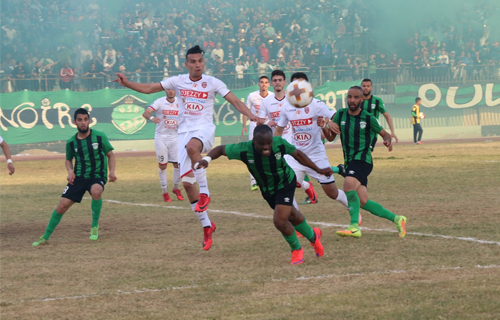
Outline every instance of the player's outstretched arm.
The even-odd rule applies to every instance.
[[[326,119],[322,116],[319,116],[317,120],[317,124],[322,130],[322,139],[325,138],[330,142],[331,142],[335,139],[336,135],[329,129],[329,124],[330,124],[334,123],[327,118]]]
[[[384,145],[388,148],[389,152],[392,151],[392,145],[391,141],[392,139],[391,134],[390,134],[386,131],[383,128],[379,133],[380,136],[383,137],[384,141]]]
[[[297,149],[291,154],[300,164],[301,164],[310,168],[321,174],[328,176],[333,175],[333,171],[330,167],[319,169],[316,165],[306,154],[301,151]]]
[[[393,123],[392,119],[388,112],[383,113],[383,114],[389,126],[391,133],[391,137],[394,138],[396,143],[398,143],[398,139],[396,135],[395,134]]]
[[[249,118],[245,115],[243,115],[242,120],[242,131],[241,135],[244,136],[247,132],[247,118]]]
[[[207,168],[209,164],[212,160],[218,159],[222,155],[226,156],[225,150],[226,146],[227,145],[220,145],[210,150],[208,154],[193,166],[196,169],[203,168]]]
[[[115,74],[117,78],[113,81],[118,83],[123,86],[139,92],[147,94],[159,92],[164,90],[162,86],[159,82],[155,83],[151,83],[149,84],[133,82],[129,81],[126,76],[122,73],[118,73],[116,74]]]
[[[160,123],[161,120],[159,118],[152,116],[152,113],[155,111],[150,107],[149,107],[143,112],[142,116],[146,119],[153,121],[156,124]]]
[[[115,156],[113,152],[114,151],[111,151],[106,155],[108,159],[109,176],[109,180],[110,182],[114,182],[118,179],[117,178],[115,174],[115,169],[116,165]]]
[[[258,125],[263,123],[260,118],[259,118],[251,113],[251,112],[245,104],[241,101],[231,92],[230,92],[225,96],[224,97],[226,101],[227,101],[237,109],[241,114],[246,115],[249,120],[253,121],[257,121]]]

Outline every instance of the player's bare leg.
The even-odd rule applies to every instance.
[[[172,191],[176,196],[178,200],[184,200],[184,199],[179,188],[180,180],[181,182],[180,175],[180,171],[178,163],[173,163],[174,168],[173,170],[174,186]]]
[[[194,168],[195,164],[202,160],[201,153],[203,146],[201,141],[193,138],[188,142],[186,146],[186,150],[191,161],[194,174],[199,187],[199,198],[195,208],[195,212],[201,212],[206,211],[210,202],[210,195],[208,187],[207,177],[205,168]]]

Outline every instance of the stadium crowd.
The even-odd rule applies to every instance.
[[[375,33],[384,22],[377,18],[377,8],[365,1],[353,0],[298,0],[293,2],[282,0],[259,2],[260,7],[248,0],[234,2],[219,0],[204,1],[196,0],[175,1],[127,0],[123,1],[31,0],[12,0],[1,2],[1,93],[26,89],[43,91],[56,89],[91,90],[117,86],[112,82],[115,72],[125,72],[133,81],[142,82],[158,81],[166,77],[186,72],[183,64],[185,51],[197,43],[205,49],[207,72],[220,78],[232,88],[249,86],[255,83],[259,76],[277,68],[296,71],[306,71],[317,78],[320,69],[325,80],[343,81],[369,77],[384,82],[431,81],[438,78],[453,81],[499,79],[500,49],[498,36],[487,25],[488,20],[499,15],[498,7],[494,0],[479,1],[471,11],[457,6],[453,23],[444,20],[432,21],[407,34],[407,41],[401,37],[398,49],[392,52],[379,41],[380,33]]]

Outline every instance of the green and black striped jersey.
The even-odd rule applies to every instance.
[[[362,104],[361,108],[369,113],[370,113],[378,119],[380,113],[384,114],[383,113],[387,112],[387,111],[381,98],[372,95],[370,99],[365,99]]]
[[[249,171],[256,179],[263,194],[264,195],[273,195],[278,191],[290,185],[293,181],[295,174],[293,170],[286,162],[284,158],[284,154],[291,154],[297,149],[281,137],[275,136],[273,139],[273,144],[270,156],[266,157],[261,156],[254,148],[253,141],[243,142],[236,144],[228,144],[225,148],[225,152],[229,160],[235,159],[240,160],[246,164]]]
[[[370,147],[372,141],[381,130],[383,129],[377,118],[364,110],[355,116],[350,115],[347,108],[341,109],[335,114],[333,121],[339,125],[341,133],[340,137],[344,154],[345,165],[354,160],[360,160],[372,164],[371,148]]]
[[[86,139],[78,139],[76,134],[67,141],[66,148],[66,159],[72,161],[75,157],[74,172],[76,177],[82,177],[86,179],[95,178],[102,178],[106,183],[107,179],[107,159],[106,155],[113,149],[106,135],[102,132],[90,129],[90,133]]]

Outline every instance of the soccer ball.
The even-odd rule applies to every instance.
[[[287,88],[286,93],[286,98],[290,104],[297,108],[303,108],[307,106],[312,102],[314,95],[313,89],[311,84],[307,81],[302,79],[298,79],[290,83]]]
[[[419,119],[422,119],[426,117],[426,115],[422,112],[420,112],[419,115]]]

